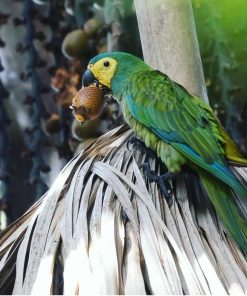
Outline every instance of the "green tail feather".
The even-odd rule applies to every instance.
[[[220,219],[233,238],[237,243],[244,253],[247,256],[247,217],[243,217],[238,210],[234,201],[234,195],[230,188],[225,184],[203,170],[198,168],[198,172],[200,176],[203,185]]]

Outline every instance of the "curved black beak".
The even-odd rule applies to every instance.
[[[88,69],[84,72],[82,79],[82,82],[84,86],[85,87],[86,87],[91,84],[95,82],[96,80],[92,72]]]

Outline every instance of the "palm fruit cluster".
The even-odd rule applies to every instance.
[[[113,128],[123,123],[121,112],[116,102],[111,98],[107,98],[107,105],[99,89],[90,89],[90,94],[84,93],[88,90],[81,90],[82,85],[81,78],[90,59],[99,53],[114,50],[130,52],[128,47],[136,44],[140,48],[139,34],[133,35],[138,29],[137,23],[132,26],[132,19],[137,19],[134,10],[133,0],[22,0],[12,0],[10,1],[0,1],[0,59],[1,79],[5,88],[10,94],[10,100],[5,100],[7,106],[6,110],[10,112],[10,118],[18,128],[7,127],[7,121],[1,125],[0,140],[9,134],[10,142],[20,138],[22,143],[14,146],[18,146],[18,152],[15,159],[16,183],[12,188],[17,188],[21,184],[28,184],[23,190],[23,196],[40,197],[48,188],[57,172],[57,168],[61,167],[70,159],[81,144],[86,145],[92,140]],[[74,111],[78,118],[84,116],[87,120],[83,124],[75,118],[71,109],[73,98],[77,97],[77,104],[79,95],[80,103],[86,113],[79,109]],[[15,208],[14,217],[20,216],[21,210],[34,201],[26,198],[23,205]],[[0,155],[1,160],[7,159],[6,154],[10,145],[2,144],[4,150]],[[22,167],[25,162],[25,174],[17,169]],[[20,193],[13,192],[13,197],[17,197]]]
[[[96,8],[92,5],[87,8],[89,17],[86,18],[83,24],[78,28],[71,30],[64,35],[61,45],[61,51],[65,59],[62,65],[55,69],[54,73],[51,79],[51,86],[55,93],[55,101],[60,109],[67,110],[72,104],[72,99],[76,96],[77,92],[79,96],[83,95],[85,90],[81,89],[81,76],[86,66],[88,59],[99,53],[107,51],[107,45],[106,36],[108,31],[104,29],[105,23],[103,6],[97,5]],[[106,123],[100,125],[103,129],[99,127],[98,120],[94,120],[83,127],[75,120],[71,112],[71,120],[70,124],[71,128],[71,134],[72,138],[81,141],[89,137],[95,137],[107,131],[108,127]],[[59,126],[57,118],[53,114],[52,117],[47,119],[47,124],[45,125],[48,133],[59,132]],[[79,14],[75,6],[67,7],[65,11],[75,17]],[[95,93],[96,97],[101,95],[97,89]],[[109,117],[109,112],[102,116],[105,117]],[[88,133],[90,129],[91,134]]]

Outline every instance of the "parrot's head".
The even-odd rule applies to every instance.
[[[104,91],[108,91],[117,96],[121,90],[122,86],[127,82],[131,74],[135,71],[147,69],[151,68],[147,65],[140,59],[130,54],[122,52],[113,52],[111,53],[106,53],[100,54],[90,60],[87,69],[84,74],[82,81],[84,86],[87,86],[93,83],[100,85]]]

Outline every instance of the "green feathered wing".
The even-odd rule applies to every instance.
[[[170,144],[188,160],[188,164],[196,170],[200,176],[203,184],[215,208],[223,223],[245,253],[247,253],[247,222],[245,208],[240,209],[236,204],[234,200],[234,195],[242,200],[241,205],[247,203],[247,189],[238,179],[228,167],[228,162],[241,165],[247,165],[247,161],[243,156],[236,145],[231,139],[218,120],[215,116],[211,108],[202,100],[189,94],[183,87],[170,80],[168,76],[157,71],[148,70],[133,73],[124,89],[124,99],[132,116],[139,122],[146,126],[153,133],[165,142]]]

